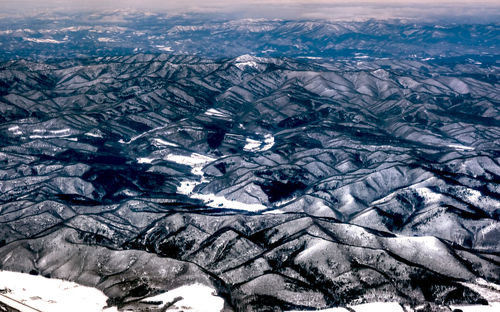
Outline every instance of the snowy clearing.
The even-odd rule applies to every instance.
[[[246,151],[251,152],[259,152],[266,151],[270,149],[274,146],[275,141],[273,136],[269,134],[266,134],[263,141],[249,138],[246,138],[246,144],[243,149]]]
[[[215,161],[215,159],[207,156],[195,153],[193,153],[189,156],[172,154],[168,154],[165,159],[166,160],[180,164],[186,165],[192,167],[191,174],[202,176],[203,174],[202,170],[203,166],[210,162]]]
[[[115,307],[109,308],[105,308],[107,305],[106,301],[108,298],[100,291],[94,288],[84,286],[71,282],[55,279],[51,279],[40,276],[34,276],[29,274],[23,273],[4,271],[0,271],[0,290],[6,290],[6,293],[0,296],[0,301],[17,309],[22,312],[43,311],[58,312],[95,312],[99,311],[112,312],[118,311]]]
[[[218,196],[214,194],[195,194],[197,193],[191,195],[192,198],[200,199],[204,201],[207,206],[214,208],[221,208],[242,210],[254,212],[267,209],[267,207],[261,204],[249,204],[237,201],[227,199],[223,196]]]
[[[171,154],[167,155],[166,160],[192,167],[191,173],[192,173],[201,177],[200,181],[187,180],[181,182],[181,185],[177,189],[177,193],[189,196],[193,198],[202,200],[207,206],[214,208],[221,208],[242,210],[254,212],[267,209],[267,207],[261,204],[249,204],[237,201],[227,199],[223,196],[219,196],[215,194],[204,194],[194,193],[194,188],[200,184],[209,182],[204,176],[202,169],[205,165],[216,160],[216,159],[203,155],[194,153],[189,156]]]
[[[168,311],[185,311],[187,310],[193,312],[218,312],[222,310],[224,306],[224,300],[216,295],[216,290],[208,286],[197,283],[196,284],[184,286],[174,289],[162,294],[147,298],[142,300],[142,302],[161,302],[158,308],[162,308],[167,304],[174,302],[172,306],[168,307]]]

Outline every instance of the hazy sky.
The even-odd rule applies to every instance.
[[[351,19],[406,17],[411,18],[426,15],[472,16],[479,17],[486,15],[493,16],[500,13],[500,0],[387,0],[283,0],[129,0],[0,0],[0,10],[4,14],[31,14],[41,11],[82,11],[128,9],[136,9],[170,13],[205,12],[242,12],[251,17],[304,18]]]
[[[129,7],[147,9],[198,8],[207,7],[225,9],[253,5],[273,4],[286,5],[333,5],[356,6],[365,4],[368,5],[388,5],[405,6],[418,4],[423,5],[456,4],[470,6],[493,5],[500,5],[500,0],[396,0],[304,0],[0,0],[1,7],[14,8],[47,7],[54,8],[52,7],[92,8],[106,8]]]

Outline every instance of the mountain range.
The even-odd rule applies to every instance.
[[[397,22],[332,23],[285,21],[245,21],[190,25],[180,18],[164,22],[178,25],[166,29],[164,38],[181,41],[167,54],[152,50],[157,42],[126,41],[132,30],[103,30],[98,36],[108,36],[117,42],[98,48],[106,41],[88,37],[97,27],[44,31],[23,29],[0,33],[3,61],[0,66],[0,269],[67,280],[99,289],[108,297],[108,304],[124,311],[166,311],[172,304],[148,299],[178,287],[198,283],[212,287],[224,301],[224,311],[268,311],[311,310],[353,306],[368,302],[395,302],[404,311],[451,311],[450,306],[469,304],[486,305],[500,300],[500,97],[498,57],[498,25],[465,25],[441,27]],[[144,27],[159,31],[157,16]],[[83,52],[77,57],[67,57],[76,50]],[[213,40],[195,41],[205,35]]]

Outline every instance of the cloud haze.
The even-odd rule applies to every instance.
[[[500,2],[496,0],[482,0],[476,1],[454,0],[353,0],[349,1],[343,0],[247,0],[241,1],[215,0],[64,0],[0,0],[0,6],[6,14],[32,14],[44,11],[56,11],[65,12],[128,9],[135,9],[169,13],[210,12],[237,13],[246,17],[307,18],[339,19],[352,20],[372,18],[413,18],[427,16],[463,16],[467,17],[498,16],[500,9]]]

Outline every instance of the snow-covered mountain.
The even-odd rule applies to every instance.
[[[175,16],[153,13],[130,12],[126,11],[103,12],[91,14],[57,15],[42,14],[25,18],[0,18],[0,59],[5,60],[16,58],[43,59],[105,56],[171,52],[175,54],[194,55],[213,58],[234,57],[245,54],[270,57],[306,57],[343,58],[347,57],[368,58],[392,58],[415,59],[464,56],[487,56],[498,55],[498,23],[471,24],[442,21],[438,24],[413,20],[371,20],[356,22],[309,20],[251,19],[235,19],[213,14],[188,14]]]
[[[185,284],[200,283],[216,289],[228,309],[251,311],[322,308],[374,301],[389,301],[428,311],[455,304],[488,302],[479,290],[495,291],[477,281],[499,284],[498,245],[500,207],[499,120],[498,67],[494,61],[478,64],[465,60],[323,60],[252,57],[248,55],[216,61],[203,58],[162,54],[32,63],[21,59],[1,64],[1,161],[0,268],[65,279],[101,289],[117,307],[137,309],[146,304],[140,300]]]
[[[269,311],[441,311],[477,309],[494,312],[500,301],[500,104],[498,24],[430,23],[404,20],[346,22],[252,19],[234,19],[206,14],[171,16],[137,13],[101,13],[64,16],[55,15],[0,20],[0,270],[0,311],[15,311],[24,304],[44,312],[69,303],[58,295],[60,289],[71,287],[74,294],[95,294],[87,303],[105,311]]]

